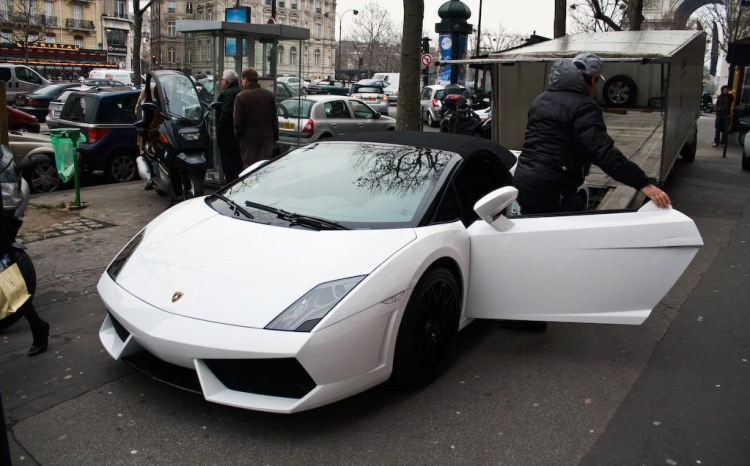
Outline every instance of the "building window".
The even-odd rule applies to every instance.
[[[0,19],[6,19],[4,20],[10,19],[10,0],[0,0]],[[5,32],[2,33],[5,34]]]
[[[277,48],[277,60],[278,64],[283,64],[284,47],[280,45]]]
[[[320,49],[316,49],[314,53],[314,66],[316,66],[316,67],[320,66],[320,61],[321,53]]]
[[[74,4],[73,7],[73,19],[77,20],[81,20],[82,18],[82,6],[79,4]]]
[[[199,54],[198,60],[201,61],[203,61],[203,48],[202,43],[203,42],[199,41],[197,42],[197,46]]]
[[[317,13],[321,13],[322,11],[322,4],[321,0],[316,0],[315,5],[316,14]]]
[[[297,65],[297,48],[295,47],[291,47],[290,50],[290,64],[293,65]]]
[[[322,27],[320,23],[316,23],[315,26],[315,33],[314,37],[317,39],[320,39],[322,34]]]
[[[5,31],[0,31],[0,42],[5,43],[11,43],[12,41],[12,34],[13,34],[11,30],[3,30]],[[0,11],[1,15],[2,11]]]
[[[212,44],[210,40],[206,42],[207,56],[207,60],[210,61],[212,60]]]
[[[265,3],[266,5],[270,5],[272,4],[272,0],[266,0]]]
[[[50,18],[55,16],[54,7],[54,2],[50,1],[45,1],[44,4],[44,14],[46,18],[44,19]],[[0,10],[2,10],[2,7],[0,7]]]
[[[278,24],[285,24],[285,17],[283,15],[279,15],[277,19],[278,19]]]
[[[167,30],[169,38],[170,37],[175,37],[176,35],[176,23],[173,21],[168,21],[167,26]]]
[[[285,6],[285,1],[283,0],[278,0],[278,6],[282,8],[286,7]]]
[[[77,35],[78,36],[74,36],[74,45],[80,48],[84,47],[83,46],[83,36]]]
[[[296,0],[291,0],[291,8],[295,10],[298,9],[298,1]]]
[[[294,17],[292,17],[290,21],[292,26],[298,26],[299,22],[298,18]]]
[[[193,12],[193,3],[191,2],[186,2],[185,10],[186,14],[192,14]]]
[[[209,21],[213,20],[212,19],[212,10],[211,8],[207,8],[206,11],[206,19]]]
[[[55,34],[49,33],[47,33],[45,37],[45,43],[50,44],[55,44],[56,42],[56,38]]]
[[[167,2],[168,12],[169,13],[175,13],[176,11],[176,1],[174,0],[170,0]]]
[[[173,63],[175,63],[175,48],[173,47],[169,47],[168,50],[168,60],[170,64]]]
[[[123,0],[115,0],[114,3],[114,15],[115,17],[124,18],[126,17],[125,6],[125,1]]]

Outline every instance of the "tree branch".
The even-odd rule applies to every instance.
[[[622,31],[622,28],[613,21],[610,17],[606,15],[602,12],[601,5],[599,4],[599,0],[591,0],[590,2],[592,7],[594,10],[594,19],[602,21],[615,31]]]

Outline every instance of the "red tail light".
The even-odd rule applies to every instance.
[[[88,140],[88,144],[93,144],[99,141],[104,138],[106,134],[111,130],[103,128],[89,128],[87,136]]]
[[[436,108],[438,107],[438,100],[435,98],[433,98],[432,101],[432,106]]]
[[[304,133],[314,133],[315,127],[313,119],[309,119],[304,127],[302,131]]]
[[[40,104],[39,100],[35,99],[28,99],[27,104],[28,105],[35,106],[40,105]]]

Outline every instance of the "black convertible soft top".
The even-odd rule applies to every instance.
[[[516,164],[517,158],[506,148],[489,140],[477,137],[453,134],[411,131],[387,131],[382,132],[356,133],[343,135],[324,140],[327,141],[341,141],[366,142],[412,146],[456,153],[464,159],[468,159],[478,154],[488,152],[496,156],[509,171]]]

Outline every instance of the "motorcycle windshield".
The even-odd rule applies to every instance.
[[[202,118],[203,109],[195,88],[191,80],[187,76],[180,74],[171,74],[159,77],[159,82],[163,96],[164,104],[169,115],[178,119],[184,119],[195,125],[199,124]]]

